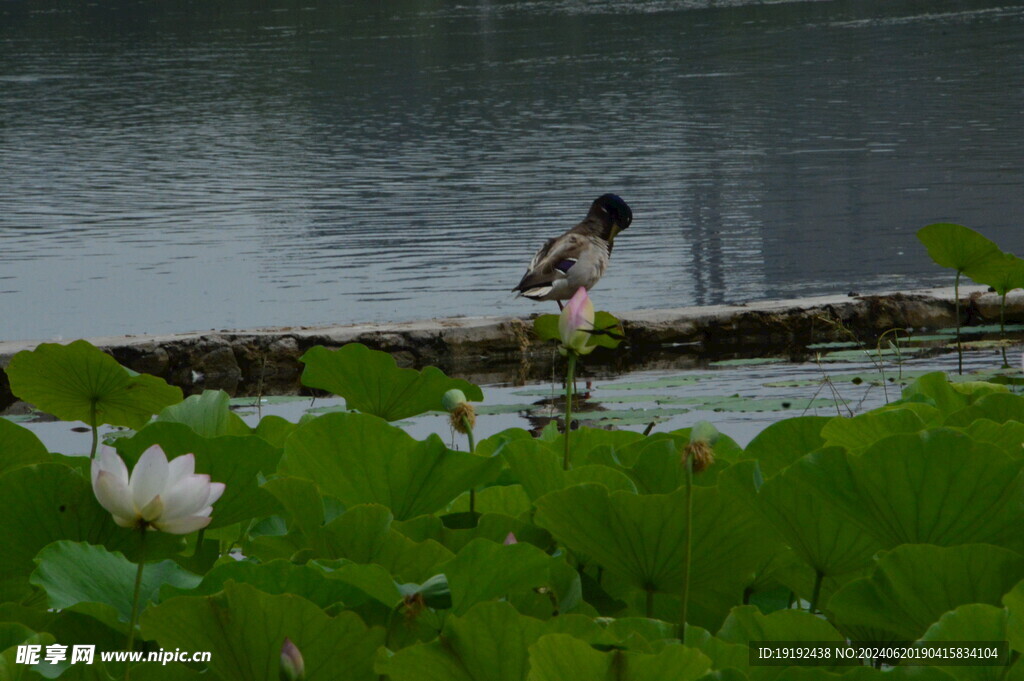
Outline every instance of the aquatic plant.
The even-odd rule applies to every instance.
[[[0,496],[3,500],[0,561],[0,677],[177,679],[275,681],[282,675],[314,681],[545,681],[833,678],[848,669],[831,661],[812,671],[752,665],[750,642],[974,641],[983,656],[999,641],[997,667],[949,667],[950,659],[926,660],[914,678],[1014,678],[1024,672],[1024,505],[1024,398],[990,382],[953,383],[941,372],[917,376],[891,404],[853,417],[798,416],[769,426],[743,448],[709,424],[652,434],[589,428],[503,431],[455,452],[436,436],[414,439],[393,420],[482,400],[482,390],[434,369],[399,370],[389,356],[360,346],[312,350],[304,357],[307,384],[345,395],[349,411],[306,416],[297,424],[267,415],[251,428],[230,412],[226,394],[211,392],[177,400],[159,379],[133,375],[83,341],[66,350],[45,346],[15,356],[8,375],[17,395],[64,419],[130,426],[89,464],[90,438],[75,452],[49,453],[30,430],[0,421]],[[125,530],[115,519],[150,522],[148,493],[126,501],[134,476],[151,469],[156,445],[185,480],[225,484],[204,531],[183,535]],[[211,651],[208,662],[147,662],[29,663],[17,646],[96,645],[99,651],[120,650],[133,631],[147,650]],[[904,678],[904,671],[861,666],[851,678]],[[95,496],[90,466],[119,480],[117,504],[105,474]],[[608,317],[594,313],[594,330],[620,333]],[[85,367],[114,378],[98,393]],[[560,343],[556,316],[537,325]],[[475,513],[464,513],[469,491],[476,490]],[[563,466],[566,441],[572,439],[572,465]],[[194,467],[175,464],[190,453]]]

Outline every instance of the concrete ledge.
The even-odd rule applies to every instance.
[[[550,344],[541,344],[533,338],[531,321],[531,317],[461,317],[398,323],[313,327],[283,327],[249,330],[92,338],[88,339],[131,369],[160,376],[190,392],[219,387],[233,394],[288,394],[298,392],[302,365],[297,359],[313,345],[337,347],[353,341],[394,354],[402,366],[436,365],[453,374],[482,383],[517,382],[548,376],[554,355]],[[616,352],[597,352],[587,360],[590,365],[602,363],[625,369],[659,358],[688,356],[700,361],[730,357],[768,355],[805,356],[806,344],[857,339],[868,342],[891,328],[907,328],[918,332],[955,325],[954,291],[950,288],[851,296],[843,295],[740,304],[613,313],[623,321],[629,345]],[[978,286],[961,287],[961,318],[966,326],[999,322],[999,297]],[[1024,323],[1024,291],[1016,291],[1007,298],[1006,323]],[[16,352],[36,348],[37,342],[0,342],[0,367],[5,367]],[[14,402],[5,376],[0,374],[0,410]],[[554,306],[546,305],[543,312],[554,312]]]

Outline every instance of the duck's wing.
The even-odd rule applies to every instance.
[[[531,298],[544,299],[560,281],[568,278],[571,270],[583,256],[590,244],[582,235],[570,232],[556,238],[548,240],[532,259],[528,270],[520,282],[512,291],[520,291],[520,295]]]

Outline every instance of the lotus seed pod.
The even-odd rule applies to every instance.
[[[453,412],[459,404],[467,403],[467,399],[463,391],[456,389],[450,389],[442,396],[442,404],[444,409],[449,412]]]

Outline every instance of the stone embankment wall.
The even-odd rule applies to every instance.
[[[239,331],[203,332],[153,336],[126,336],[88,339],[133,370],[160,376],[191,393],[207,388],[222,388],[233,394],[290,394],[300,390],[301,355],[313,345],[336,347],[355,341],[393,354],[402,366],[433,365],[478,383],[523,382],[531,378],[549,378],[554,355],[551,344],[541,344],[533,338],[531,317],[463,317],[411,322],[317,327],[285,327]],[[833,296],[732,305],[637,311],[616,314],[623,321],[628,343],[618,352],[596,352],[586,363],[591,366],[603,364],[620,369],[669,363],[676,367],[729,357],[781,355],[799,359],[807,356],[807,344],[855,340],[869,342],[892,328],[913,329],[915,333],[955,325],[954,300],[952,288],[879,294]],[[961,287],[961,317],[965,326],[999,322],[999,297],[980,287]],[[1024,292],[1018,291],[1008,299],[1006,323],[1024,323]],[[0,342],[0,368],[18,351],[34,348],[40,342]],[[0,410],[14,402],[4,375],[0,374]],[[555,306],[547,303],[543,312],[555,312]]]

